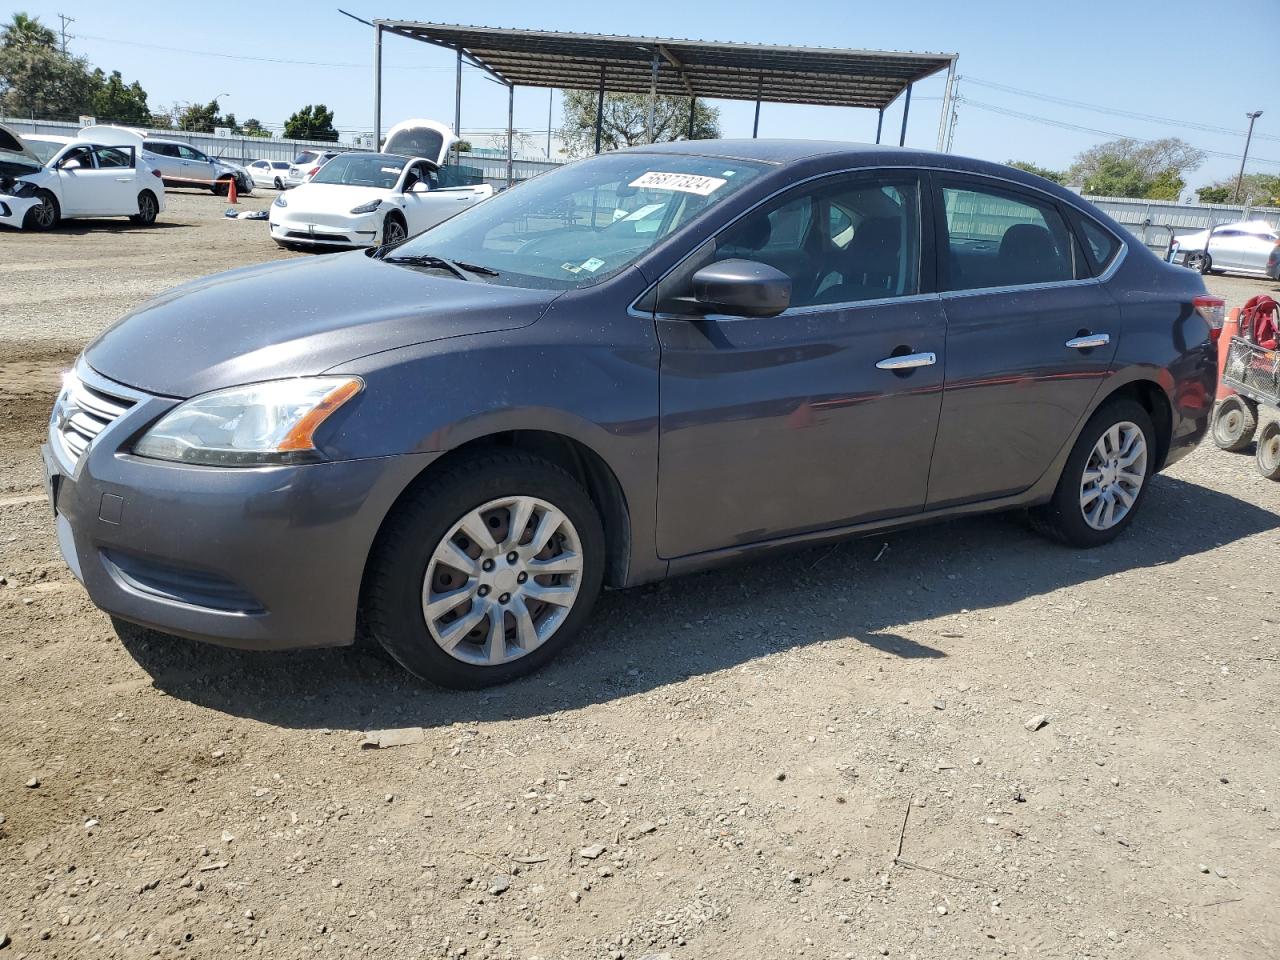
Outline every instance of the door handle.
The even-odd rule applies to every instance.
[[[930,352],[915,353],[888,357],[876,363],[877,369],[893,371],[905,370],[934,365],[937,359],[935,353]]]
[[[125,182],[123,183],[131,182],[133,178],[131,177],[117,177],[115,182]]]
[[[1066,341],[1065,346],[1076,349],[1083,350],[1105,346],[1109,344],[1110,340],[1109,334],[1088,334],[1075,337]]]

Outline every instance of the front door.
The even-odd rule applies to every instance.
[[[80,216],[101,214],[105,212],[106,200],[101,189],[103,176],[111,176],[96,169],[91,145],[76,146],[58,160],[58,171],[62,213],[66,216]]]
[[[923,506],[941,399],[945,345],[943,311],[922,270],[921,252],[929,218],[916,174],[897,172],[830,176],[768,202],[707,243],[663,284],[657,299],[657,328],[662,350],[658,538],[660,555],[668,558],[921,511]],[[768,263],[791,276],[792,306],[770,319],[681,315],[680,301],[695,267],[731,257]]]
[[[928,496],[929,509],[1015,494],[1028,488],[1041,477],[1068,440],[1109,371],[1119,338],[1119,307],[1104,285],[1090,278],[1087,261],[1057,202],[1049,196],[985,178],[943,175],[936,179],[940,280],[947,323],[946,385]]]

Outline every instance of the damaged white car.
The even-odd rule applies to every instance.
[[[164,190],[158,174],[141,157],[143,140],[131,132],[110,128],[108,135],[94,136],[89,128],[62,144],[55,137],[29,143],[11,129],[0,124],[0,225],[30,230],[52,230],[63,219],[79,217],[107,217],[126,216],[139,225],[151,225],[165,206]]]
[[[327,161],[308,181],[276,198],[270,210],[270,234],[283,247],[336,248],[366,247],[399,242],[430,228],[494,194],[492,185],[444,186],[440,180],[440,167],[457,138],[447,127],[430,120],[408,120],[391,128],[380,153],[344,152]]]

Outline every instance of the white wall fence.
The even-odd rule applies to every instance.
[[[226,138],[211,134],[167,129],[138,128],[146,135],[185,142],[209,155],[244,164],[257,159],[291,161],[305,149],[344,150],[356,149],[353,145],[323,141],[233,136]],[[0,122],[21,134],[75,136],[82,127],[77,123],[0,117]],[[506,157],[480,156],[463,153],[460,166],[476,169],[485,180],[499,187],[506,184]],[[513,177],[516,182],[527,179],[560,165],[557,161],[517,159],[513,161]]]
[[[1248,204],[1206,204],[1091,196],[1085,195],[1087,199],[1129,230],[1132,234],[1149,247],[1162,253],[1167,246],[1171,228],[1175,236],[1206,229],[1212,226],[1244,220],[1265,220],[1280,229],[1280,208],[1255,206]]]

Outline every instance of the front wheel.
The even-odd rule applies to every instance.
[[[1263,477],[1275,481],[1280,481],[1280,421],[1273,420],[1266,425],[1259,434],[1256,453],[1256,463],[1258,471]]]
[[[384,221],[382,245],[391,245],[403,242],[407,236],[407,229],[403,220],[398,215],[389,214]]]
[[[1087,422],[1068,458],[1053,497],[1049,503],[1032,509],[1030,515],[1034,527],[1046,536],[1072,546],[1089,548],[1103,545],[1115,539],[1132,521],[1140,507],[1155,466],[1155,432],[1150,416],[1140,404],[1128,398],[1116,398],[1104,404]]]
[[[1205,251],[1188,253],[1183,263],[1186,267],[1202,275],[1210,271],[1212,264],[1211,258]]]
[[[46,231],[54,229],[60,221],[60,211],[57,200],[53,194],[47,190],[39,190],[37,196],[40,201],[38,205],[30,208],[24,218],[23,225],[25,229],[37,231]]]
[[[604,562],[604,536],[599,514],[584,488],[564,470],[542,459],[515,452],[494,451],[469,457],[411,491],[385,520],[366,575],[364,609],[371,632],[392,657],[417,676],[448,688],[474,689],[506,682],[537,669],[559,653],[583,626],[602,586]]]
[[[1244,450],[1252,443],[1257,426],[1257,405],[1237,394],[1228,397],[1222,401],[1214,415],[1212,426],[1212,436],[1215,444],[1224,451],[1237,452]]]

